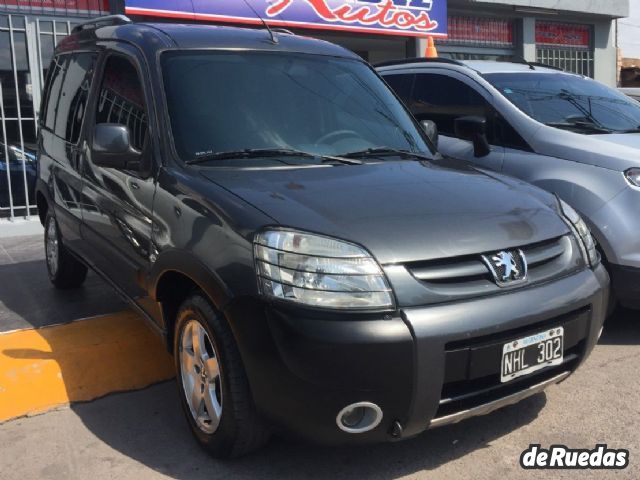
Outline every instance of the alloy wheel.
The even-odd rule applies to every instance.
[[[197,320],[188,320],[182,330],[179,355],[183,391],[192,416],[195,422],[204,433],[211,434],[217,430],[220,422],[222,411],[222,389],[219,362],[213,343],[204,327]]]

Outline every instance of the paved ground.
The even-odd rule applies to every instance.
[[[44,262],[43,235],[13,236],[4,238],[0,234],[0,331],[37,327],[67,322],[82,318],[120,311],[128,307],[100,278],[91,272],[83,287],[73,291],[61,291],[51,288],[47,275],[46,266]],[[3,224],[1,228],[10,228]]]
[[[622,311],[606,325],[600,344],[585,365],[569,380],[521,403],[489,415],[430,432],[410,441],[353,449],[328,449],[277,438],[263,451],[235,462],[221,463],[208,458],[192,440],[180,412],[174,383],[170,381],[136,392],[119,394],[34,417],[19,419],[0,425],[0,478],[8,480],[47,479],[117,479],[328,478],[336,479],[457,478],[491,479],[500,478],[640,478],[640,313]],[[62,320],[86,309],[93,312],[122,309],[109,289],[94,277],[81,292],[71,297],[60,297],[47,286],[39,249],[40,239],[23,238],[15,243],[0,240],[0,326],[6,329],[5,322],[12,322],[13,328]],[[593,448],[596,443],[608,443],[611,448],[630,449],[630,468],[620,472],[568,471],[538,472],[520,470],[519,455],[530,443],[565,444],[573,448]]]

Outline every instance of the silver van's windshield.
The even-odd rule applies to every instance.
[[[176,150],[183,160],[188,161],[225,152],[277,149],[309,153],[313,155],[339,155],[383,148],[406,151],[430,157],[432,153],[423,134],[385,84],[363,63],[356,60],[313,55],[264,52],[226,52],[184,51],[163,53],[162,64],[167,103]]]
[[[484,78],[497,88],[504,96],[529,116],[542,123],[559,128],[563,128],[587,134],[610,133],[634,133],[640,130],[640,103],[611,88],[593,80],[575,75],[560,73],[503,73],[485,74]]]

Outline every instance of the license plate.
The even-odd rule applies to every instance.
[[[503,346],[502,362],[501,369],[501,382],[504,383],[519,377],[530,374],[543,368],[561,364],[563,360],[563,351],[564,329],[561,327],[550,329],[544,332],[515,340],[508,343]]]

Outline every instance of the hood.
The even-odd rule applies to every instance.
[[[626,134],[618,134],[596,135],[594,137],[602,141],[611,143],[620,146],[630,147],[637,150],[640,150],[640,133],[628,133]],[[636,156],[638,153],[636,151]]]
[[[437,162],[392,161],[351,166],[329,166],[317,168],[274,169],[209,169],[201,171],[207,178],[241,198],[269,216],[282,226],[333,236],[363,245],[383,264],[452,257],[493,251],[535,243],[565,234],[568,228],[553,208],[554,197],[537,189],[541,196],[532,195],[517,185],[488,176],[466,164],[445,160]]]
[[[640,134],[608,134],[586,135],[545,126],[539,129],[535,135],[532,144],[536,153],[610,169],[621,172],[633,167],[640,167]]]

